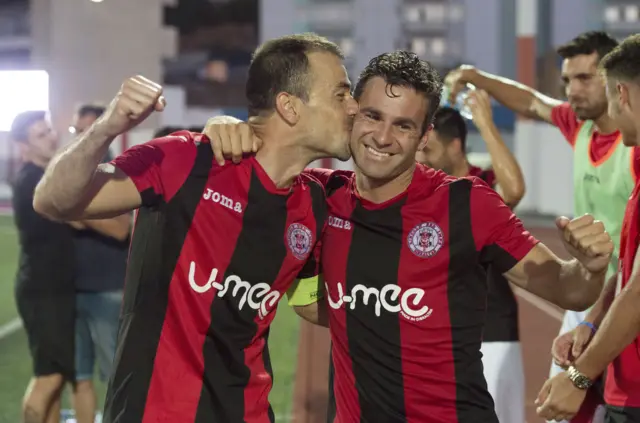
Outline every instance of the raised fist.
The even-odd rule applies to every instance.
[[[595,220],[593,216],[586,214],[582,216],[571,220],[565,217],[561,217],[556,220],[556,225],[559,231],[559,234],[568,252],[574,257],[579,260],[586,269],[593,273],[604,272],[609,264],[614,248],[614,243],[606,231],[602,222]]]
[[[119,91],[110,104],[105,112],[96,123],[96,124],[104,134],[111,137],[115,137],[133,128],[143,121],[154,111],[160,111],[164,110],[165,104],[165,100],[162,94],[164,89],[160,85],[142,76],[139,75],[134,77],[129,78],[123,82]]]

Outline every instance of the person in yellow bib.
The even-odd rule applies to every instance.
[[[468,82],[486,91],[498,101],[515,112],[533,119],[545,121],[558,127],[573,149],[574,214],[578,216],[589,213],[602,222],[614,241],[615,249],[608,271],[609,278],[616,273],[618,263],[621,226],[627,201],[633,189],[640,167],[640,150],[627,148],[623,145],[620,133],[607,113],[608,106],[604,82],[598,72],[599,60],[616,47],[619,43],[605,32],[592,31],[581,34],[556,50],[563,59],[562,75],[568,102],[550,98],[517,82],[484,72],[468,65],[461,66],[448,74],[445,82],[454,97]],[[560,335],[575,330],[588,331],[595,330],[594,326],[584,321],[587,312],[570,312],[565,313]],[[597,423],[602,423],[602,410],[597,408],[598,398],[593,401],[586,401],[580,415]],[[561,372],[562,368],[554,363],[551,370],[551,376]]]

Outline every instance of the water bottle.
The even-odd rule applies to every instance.
[[[465,104],[465,102],[471,90],[475,90],[475,86],[467,82],[464,89],[460,91],[455,99],[455,103],[453,104],[450,103],[449,98],[450,91],[448,87],[444,86],[442,91],[442,95],[441,99],[440,106],[444,106],[453,108],[457,110],[461,116],[469,120],[472,120],[472,114],[469,106]]]

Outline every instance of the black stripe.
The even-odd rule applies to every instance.
[[[470,263],[479,262],[474,241],[471,214],[471,197],[472,181],[461,179],[449,185],[449,255],[448,297],[456,386],[456,399],[457,423],[499,423],[495,414],[493,401],[488,391],[484,376],[480,350],[486,302],[477,300],[487,297],[486,273],[480,265],[470,267]]]
[[[364,304],[362,291],[353,296],[353,288],[359,284],[379,290],[386,285],[397,281],[402,244],[403,224],[401,210],[405,199],[389,207],[378,210],[367,210],[358,203],[350,218],[354,224],[346,271],[346,290],[356,303],[353,309],[347,303],[345,308],[348,343],[360,406],[361,422],[402,422],[406,420],[403,379],[399,314],[395,313],[381,312],[379,317],[375,313],[375,298],[371,296],[368,304]]]
[[[604,423],[636,423],[640,422],[640,408],[624,407],[619,407],[608,405],[607,404],[606,409]]]
[[[142,422],[156,355],[168,303],[169,286],[184,242],[206,184],[213,157],[209,145],[200,145],[197,149],[195,162],[184,184],[168,203],[158,204],[154,209],[140,208],[131,247],[126,279],[123,307],[118,336],[118,344],[114,364],[115,371],[109,383],[103,419],[104,423],[121,422]]]
[[[196,416],[196,423],[240,423],[244,421],[245,403],[244,390],[250,378],[250,370],[245,365],[244,351],[256,334],[257,326],[254,322],[258,312],[244,304],[240,311],[239,306],[241,295],[232,296],[228,294],[214,299],[211,306],[211,322],[203,349],[205,370],[202,390]],[[284,241],[287,217],[287,197],[269,193],[263,186],[254,171],[251,177],[247,205],[244,212],[243,223],[230,263],[225,272],[225,279],[233,274],[252,284],[263,282],[270,284],[276,280],[287,253]],[[271,365],[268,361],[265,366],[270,373]],[[268,360],[270,356],[266,354],[262,356]]]

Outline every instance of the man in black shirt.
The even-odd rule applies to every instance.
[[[111,219],[91,220],[76,222],[76,231],[74,237],[76,264],[75,284],[76,288],[76,378],[72,399],[78,423],[94,423],[96,407],[96,396],[93,384],[94,369],[97,365],[99,376],[104,383],[110,374],[115,353],[119,316],[122,300],[130,233],[131,217],[128,213]],[[75,134],[82,134],[104,111],[104,106],[87,104],[80,107],[74,117],[71,128]],[[109,152],[103,162],[113,160]]]
[[[10,136],[19,146],[23,164],[16,176],[13,186],[13,197],[14,219],[19,235],[20,254],[15,289],[17,308],[26,330],[33,363],[33,377],[27,389],[23,403],[23,423],[43,423],[59,417],[60,395],[65,380],[73,380],[75,376],[74,361],[74,332],[75,310],[73,233],[69,225],[51,221],[35,212],[32,205],[35,187],[43,175],[45,167],[56,151],[58,139],[44,111],[29,111],[18,115],[12,124]]]

